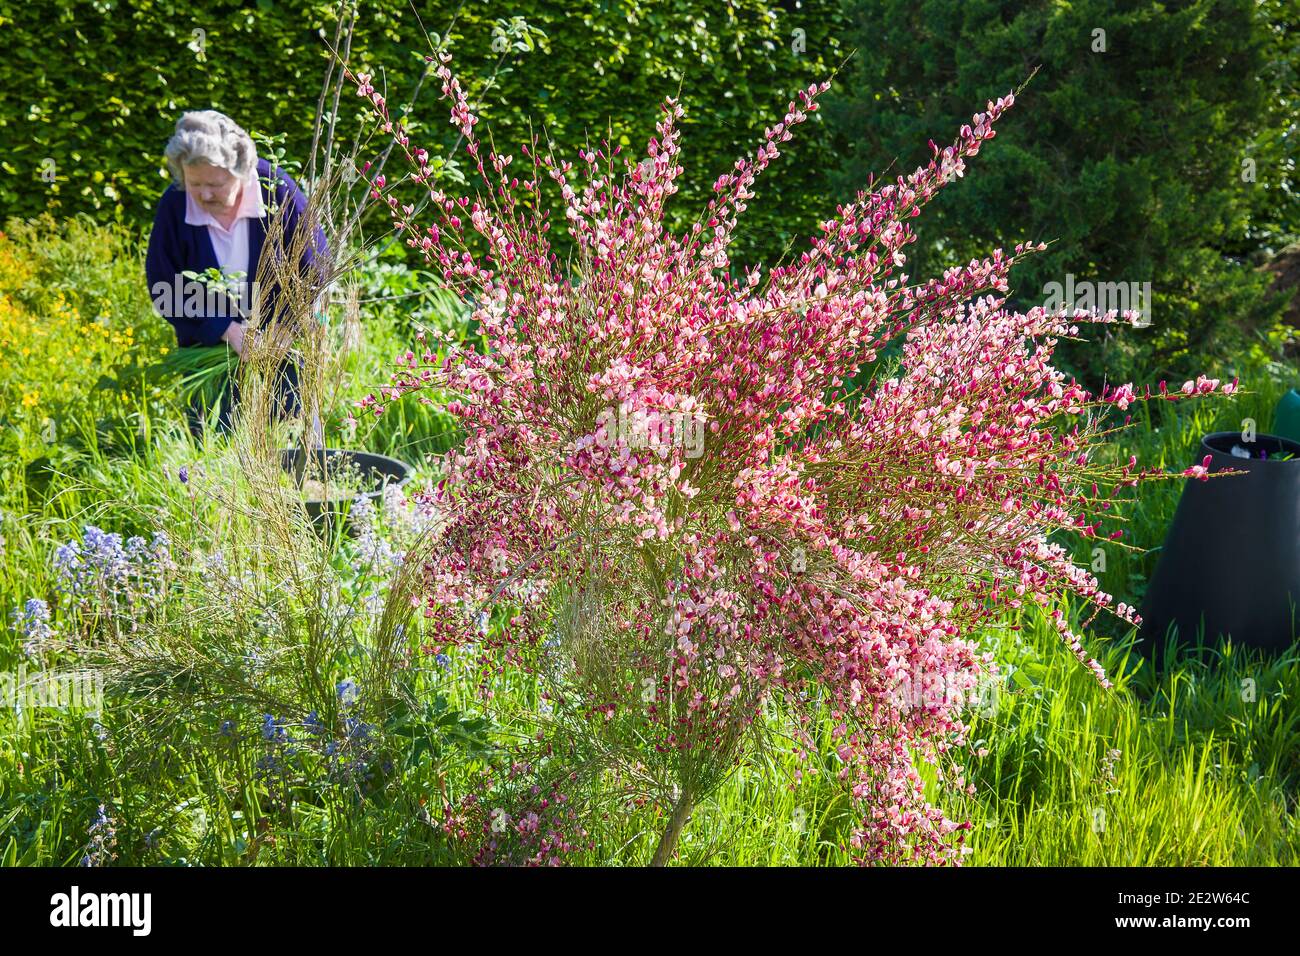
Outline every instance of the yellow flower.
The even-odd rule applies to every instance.
[[[24,408],[34,408],[39,402],[40,394],[38,390],[33,392],[25,393],[22,400],[22,404]]]

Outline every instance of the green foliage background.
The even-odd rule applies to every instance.
[[[448,34],[457,67],[503,152],[515,153],[532,128],[547,131],[566,155],[605,136],[638,155],[653,132],[660,101],[679,92],[687,112],[684,133],[686,183],[675,205],[678,216],[687,220],[737,157],[752,150],[798,88],[828,76],[843,57],[836,36],[841,19],[835,0],[805,0],[793,14],[758,0],[603,0],[584,4],[523,0],[504,3],[442,0],[410,4],[363,2],[352,46],[353,69],[369,69],[394,106],[408,99],[424,66],[428,34]],[[316,0],[260,0],[256,3],[90,0],[50,0],[22,3],[0,1],[0,28],[8,54],[0,64],[0,210],[26,218],[49,208],[58,216],[87,212],[147,225],[166,182],[161,153],[179,114],[186,109],[216,108],[255,134],[282,135],[287,164],[306,156],[338,4]],[[741,256],[774,256],[832,210],[823,182],[834,157],[827,128],[816,115],[760,190],[745,219]],[[434,81],[425,83],[410,119],[414,140],[437,156],[436,143],[449,149],[454,139]],[[493,27],[518,16],[527,21],[534,50],[493,50]],[[350,142],[366,104],[351,95],[344,97],[342,131]],[[56,179],[48,184],[39,176],[45,159],[54,160]],[[806,51],[794,51],[795,29],[801,29]],[[499,65],[491,90],[483,85]]]
[[[1065,366],[1086,380],[1171,377],[1205,369],[1228,375],[1267,335],[1284,302],[1271,300],[1259,264],[1299,236],[1300,0],[788,0],[599,0],[583,4],[544,0],[363,3],[350,54],[354,68],[371,71],[396,112],[417,87],[431,40],[447,35],[461,75],[501,151],[514,154],[533,131],[553,139],[565,155],[604,137],[637,156],[652,133],[661,100],[679,92],[686,109],[683,193],[669,207],[678,224],[691,221],[720,173],[753,147],[796,89],[840,71],[825,110],[813,115],[762,182],[740,226],[737,260],[769,263],[805,248],[806,238],[875,172],[904,173],[928,158],[927,139],[948,143],[972,112],[1036,74],[966,179],[943,192],[921,221],[909,271],[919,278],[1025,239],[1052,241],[1051,249],[1014,274],[1013,304],[1040,304],[1049,281],[1152,282],[1153,328],[1120,327],[1061,353]],[[291,172],[308,152],[338,0],[181,3],[173,0],[0,0],[0,26],[8,54],[0,64],[0,211],[11,216],[88,214],[146,229],[165,183],[161,152],[180,111],[213,106],[277,143]],[[426,78],[408,119],[414,142],[447,156],[455,140],[434,82]],[[371,118],[364,102],[349,94],[343,100],[339,145],[346,149]],[[361,151],[372,157],[386,144],[381,134]],[[1097,30],[1105,30],[1105,51],[1094,50]],[[1244,162],[1253,162],[1254,181],[1243,180]],[[41,178],[52,161],[54,182]]]
[[[1300,233],[1300,186],[1296,175],[1300,22],[1297,0],[854,0],[846,44],[860,48],[842,95],[828,106],[834,127],[844,132],[847,160],[838,175],[838,193],[898,159],[891,173],[904,173],[929,158],[927,138],[943,144],[988,101],[1019,87],[1038,69],[990,145],[972,162],[970,177],[943,192],[918,224],[920,240],[909,271],[922,276],[1022,240],[1054,242],[1049,251],[1017,270],[1014,287],[1020,306],[1044,303],[1043,285],[1073,273],[1080,282],[1152,282],[1154,326],[1140,331],[1125,327],[1067,353],[1078,371],[1095,379],[1171,374],[1242,356],[1242,341],[1276,314],[1255,265]],[[1244,180],[1245,160],[1253,162],[1255,181]]]

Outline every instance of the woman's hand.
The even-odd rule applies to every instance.
[[[236,353],[242,359],[245,335],[245,330],[243,324],[233,320],[221,337],[223,341],[227,342]]]
[[[253,345],[262,330],[256,330],[248,331],[243,323],[232,321],[222,336],[222,340],[227,342],[240,358],[243,359],[245,350]],[[265,334],[269,334],[274,346],[281,349],[288,349],[292,343],[292,336],[288,329],[275,327],[270,330],[266,330]]]

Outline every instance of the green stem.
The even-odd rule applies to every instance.
[[[641,550],[643,561],[654,582],[658,596],[662,599],[666,596],[666,589],[664,583],[662,574],[648,547],[643,547]]]

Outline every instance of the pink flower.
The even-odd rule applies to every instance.
[[[1212,455],[1206,455],[1200,464],[1189,467],[1183,473],[1184,476],[1202,480],[1208,480],[1209,474],[1209,469],[1212,459]]]
[[[1132,384],[1125,384],[1115,389],[1111,395],[1109,400],[1122,410],[1127,409],[1132,402],[1136,400],[1135,393]]]

